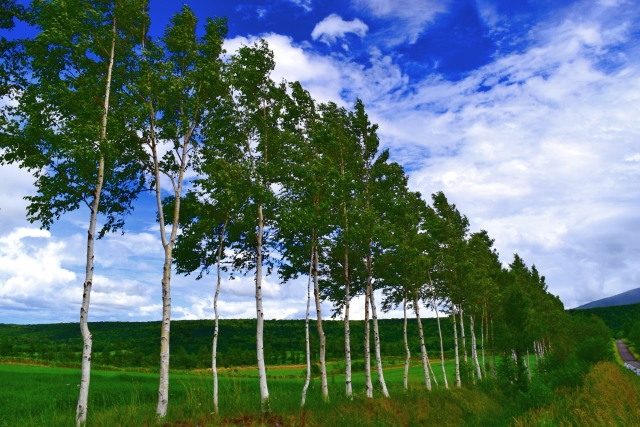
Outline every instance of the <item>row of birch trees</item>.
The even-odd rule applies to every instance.
[[[276,270],[283,282],[308,275],[306,315],[307,376],[302,395],[303,406],[310,379],[309,318],[313,300],[318,327],[321,391],[323,399],[329,400],[322,301],[332,302],[333,313],[344,321],[345,394],[352,397],[352,360],[349,325],[351,301],[361,296],[365,305],[364,362],[367,397],[373,397],[370,345],[371,340],[382,396],[389,397],[382,367],[378,313],[403,306],[406,326],[408,310],[418,321],[425,386],[430,390],[436,380],[424,342],[420,310],[448,314],[454,325],[456,385],[498,375],[496,359],[507,360],[515,381],[525,381],[530,352],[541,358],[551,345],[556,313],[563,305],[546,292],[546,284],[534,267],[529,269],[518,255],[507,269],[502,266],[487,232],[469,233],[469,221],[441,192],[433,194],[430,206],[419,193],[408,190],[408,178],[401,165],[389,160],[389,151],[380,151],[376,125],[371,123],[360,99],[350,110],[333,103],[317,103],[299,82],[276,82],[270,77],[276,63],[265,41],[242,47],[230,55],[222,49],[228,27],[224,19],[207,19],[201,32],[196,15],[186,6],[172,18],[162,37],[151,37],[147,0],[34,0],[28,8],[6,9],[38,30],[34,38],[3,43],[1,133],[1,164],[16,163],[34,173],[36,194],[28,197],[28,219],[47,229],[63,214],[86,206],[88,215],[86,270],[79,321],[83,340],[82,376],[76,418],[78,426],[86,421],[90,376],[92,336],[87,324],[94,271],[94,242],[108,232],[121,230],[140,193],[155,193],[160,238],[164,252],[162,279],[162,317],[157,415],[164,418],[168,407],[172,266],[181,274],[197,273],[197,279],[215,271],[214,308],[216,322],[212,345],[213,401],[218,412],[218,383],[216,361],[218,330],[218,299],[225,270],[255,274],[257,364],[262,408],[268,410],[269,396],[264,355],[262,276]],[[406,356],[404,387],[408,387],[409,348],[405,329]],[[440,332],[440,363],[444,373],[444,351]]]

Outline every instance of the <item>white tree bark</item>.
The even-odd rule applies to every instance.
[[[261,203],[258,207],[258,231],[256,237],[257,242],[256,249],[256,289],[255,294],[256,302],[257,324],[256,344],[259,379],[262,411],[269,412],[269,394],[268,390],[264,357],[263,331],[264,327],[264,316],[262,300],[262,241],[264,224],[263,211],[263,207]]]
[[[345,249],[345,261],[344,265],[345,277],[345,300],[344,317],[345,339],[345,379],[346,397],[352,397],[353,393],[352,388],[351,361],[350,338],[349,312],[350,310],[350,286],[348,266],[348,254]]]
[[[373,291],[370,279],[369,280],[369,294],[371,306],[373,322],[374,332],[374,341],[376,361],[378,377],[382,392],[384,397],[389,397],[388,390],[384,379],[384,375],[382,367],[379,332],[377,318],[377,314],[375,300]]]
[[[458,337],[456,319],[456,306],[452,302],[452,317],[454,336],[455,363],[456,386],[459,387],[461,386],[460,369],[459,358],[459,354]]]
[[[437,386],[438,384],[437,380],[432,367],[430,360],[427,354],[427,364],[431,374],[431,377],[435,385]]]
[[[217,261],[217,281],[213,304],[214,309],[215,321],[212,349],[212,364],[213,386],[213,398],[214,412],[219,414],[218,395],[218,386],[217,363],[217,343],[219,332],[219,316],[217,304],[218,299],[221,287],[221,261],[223,253],[223,249],[226,227],[229,221],[229,215],[227,212],[225,223],[220,234]]]
[[[351,398],[353,394],[352,387],[351,357],[350,342],[350,327],[349,323],[350,305],[350,283],[349,266],[348,245],[344,245],[344,262],[343,266],[344,272],[345,296],[344,321],[345,333],[345,381],[346,397]],[[343,201],[343,212],[345,220],[345,233],[349,233],[349,224],[346,203]],[[341,174],[344,175],[344,163],[341,166]]]
[[[320,365],[321,381],[322,397],[324,401],[328,401],[329,397],[328,390],[326,364],[325,360],[326,350],[326,338],[323,329],[321,304],[319,295],[318,272],[319,263],[317,246],[315,243],[313,249],[314,259],[313,266],[314,288],[314,292],[316,308],[317,322],[317,327],[320,344],[320,354],[319,352]]]
[[[170,238],[167,240],[160,185],[160,173],[157,144],[153,130],[152,131],[152,150],[156,187],[156,198],[162,245],[165,253],[165,258],[163,268],[162,289],[163,309],[161,331],[160,374],[160,380],[156,413],[159,419],[165,417],[168,405],[169,369],[170,349],[169,345],[170,339],[171,303],[170,284],[171,279],[172,251],[175,244],[179,223],[180,206],[184,175],[188,158],[188,149],[193,129],[192,126],[184,137],[179,157],[181,161],[177,181],[170,177],[173,185],[175,198],[172,228]]]
[[[405,296],[403,302],[404,321],[403,330],[404,344],[406,355],[404,370],[403,385],[405,390],[409,389],[408,388],[408,375],[410,364],[411,357],[410,350],[408,345],[407,328],[407,297],[405,291]]]
[[[373,397],[373,393],[371,377],[370,360],[370,336],[369,313],[369,304],[368,285],[365,294],[365,308],[364,331],[364,349],[365,387],[365,391],[366,397],[371,398]]]
[[[463,350],[464,360],[465,366],[468,362],[467,352],[466,345],[466,334],[464,326],[464,316],[463,311],[461,305],[458,305],[459,311],[460,324],[461,332],[461,337]]]
[[[443,381],[446,388],[448,388],[448,381],[445,368],[445,364],[443,344],[443,339],[440,322],[439,315],[438,307],[436,303],[435,296],[433,300],[434,309],[436,314],[440,343],[441,365],[443,376]]]
[[[301,407],[304,407],[306,399],[306,394],[309,386],[311,375],[311,366],[310,347],[309,324],[310,310],[311,292],[310,290],[312,277],[313,263],[313,249],[312,251],[312,256],[310,260],[309,277],[308,281],[307,294],[307,300],[306,313],[305,324],[306,356],[307,371],[306,376],[305,383],[303,388],[302,395]]]
[[[80,326],[83,343],[80,390],[76,411],[76,424],[80,426],[86,422],[88,403],[88,394],[90,382],[91,357],[92,353],[92,335],[88,327],[88,317],[93,280],[95,231],[100,200],[104,177],[104,155],[100,154],[96,187],[90,213],[90,222],[87,237],[87,245],[85,279],[83,286],[83,295],[80,313]],[[105,95],[103,105],[103,111],[99,139],[101,147],[105,140],[107,127],[112,74],[115,55],[116,27],[116,19],[114,15],[112,26],[113,33],[106,79]]]
[[[419,306],[418,299],[414,297],[414,310],[418,326],[421,350],[421,355],[425,384],[427,389],[431,391],[431,382],[429,373],[428,362],[428,358],[424,341],[423,329],[419,312]]]
[[[474,363],[476,367],[476,371],[478,379],[482,379],[482,373],[478,358],[477,350],[477,346],[475,333],[474,326],[474,317],[469,315],[470,319],[470,327],[472,342],[472,358]]]

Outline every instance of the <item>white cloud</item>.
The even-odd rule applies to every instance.
[[[310,0],[288,0],[291,2],[299,6],[308,12],[312,10],[312,1]]]
[[[407,41],[410,43],[415,43],[420,35],[429,24],[433,22],[436,14],[446,12],[449,1],[444,0],[352,0],[355,6],[367,11],[375,17],[385,19],[389,21],[390,25],[385,32],[384,37],[388,45],[393,45]]]
[[[441,189],[471,219],[473,231],[484,228],[494,237],[503,262],[510,262],[513,252],[519,252],[528,264],[535,263],[548,282],[550,291],[559,295],[568,307],[640,286],[640,271],[634,255],[640,252],[640,202],[638,141],[640,136],[640,65],[637,54],[625,48],[634,33],[632,13],[617,11],[618,15],[584,14],[574,19],[557,17],[556,23],[533,28],[528,36],[532,45],[527,50],[500,57],[458,81],[448,81],[436,74],[410,81],[396,60],[372,47],[366,64],[356,62],[347,54],[320,55],[307,44],[297,44],[289,37],[273,33],[264,35],[276,57],[275,79],[300,80],[316,99],[350,105],[356,96],[364,100],[372,122],[379,123],[382,146],[391,149],[392,158],[410,169],[410,187],[426,196]],[[20,234],[25,203],[19,198],[33,191],[28,173],[4,165],[0,170],[0,190],[13,201],[2,207],[0,262],[0,304],[7,313],[28,313],[12,319],[25,321],[42,306],[51,311],[46,320],[76,320],[80,296],[84,238],[81,234],[60,238],[34,230],[30,236]],[[103,319],[126,315],[131,319],[159,319],[161,311],[160,294],[162,251],[157,234],[157,224],[150,229],[118,236],[112,234],[96,244],[96,317]],[[174,318],[212,317],[213,276],[199,281],[173,275]],[[274,276],[265,278],[265,314],[267,318],[304,317],[306,281],[280,284]],[[223,317],[255,317],[254,285],[251,273],[234,281],[224,280],[219,306]],[[391,2],[361,0],[377,17],[398,17],[408,26],[411,20]],[[241,44],[253,43],[255,36],[229,39],[225,46],[231,53]],[[352,304],[354,318],[362,318],[359,299]],[[379,315],[399,317],[402,311]]]
[[[370,99],[381,94],[385,94],[396,91],[407,84],[408,79],[388,55],[383,55],[380,50],[375,48],[371,49],[369,68],[340,55],[324,56],[315,52],[308,46],[304,44],[296,45],[290,37],[271,33],[262,35],[274,53],[276,65],[272,78],[276,81],[283,79],[290,81],[300,81],[319,103],[333,101],[340,105],[347,106],[358,97]],[[234,52],[242,45],[250,45],[259,39],[256,35],[248,37],[236,37],[225,42],[225,49],[229,52]]]
[[[357,35],[361,38],[365,36],[368,30],[368,26],[363,22],[357,18],[351,21],[346,21],[341,17],[335,13],[328,16],[318,23],[314,28],[311,35],[314,40],[319,40],[329,44],[335,43],[337,39],[345,38],[347,33],[352,33]]]

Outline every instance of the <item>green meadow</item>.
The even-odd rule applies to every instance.
[[[319,378],[312,379],[305,408],[299,409],[303,382],[301,366],[279,367],[268,370],[271,412],[265,416],[261,411],[256,369],[249,368],[222,370],[220,377],[220,414],[213,415],[211,372],[201,371],[191,374],[171,374],[169,412],[162,426],[225,426],[244,425],[267,426],[416,426],[434,423],[445,426],[548,425],[588,425],[573,420],[574,406],[582,405],[581,411],[596,411],[603,422],[610,416],[613,423],[591,425],[634,425],[623,423],[640,415],[640,379],[613,363],[604,362],[594,366],[581,387],[556,391],[540,406],[523,403],[534,395],[519,396],[506,394],[494,381],[489,380],[459,388],[454,387],[454,362],[446,361],[445,366],[450,386],[449,391],[443,387],[441,366],[437,362],[433,367],[439,385],[429,391],[425,390],[421,365],[410,366],[409,391],[402,390],[403,367],[399,360],[395,366],[386,367],[384,371],[391,398],[382,398],[373,368],[374,400],[363,397],[364,373],[353,374],[355,397],[349,401],[344,398],[344,375],[329,375],[330,402],[323,402],[320,397]],[[80,374],[79,369],[0,364],[0,426],[73,426]],[[158,375],[147,373],[103,371],[95,370],[91,374],[88,426],[159,426],[154,416],[157,399]],[[608,395],[608,399],[584,405],[584,393],[594,396]],[[606,406],[617,400],[613,414],[608,414]],[[616,390],[622,390],[626,395],[616,397]]]
[[[60,426],[73,424],[80,371],[76,369],[2,364],[0,368],[0,426]],[[254,418],[259,425],[262,421],[256,369],[246,368],[220,372],[220,417],[213,417],[211,372],[202,371],[194,374],[171,374],[169,420],[188,420],[198,424],[198,420],[215,424],[224,421],[244,418],[250,424]],[[157,396],[158,375],[148,373],[100,371],[94,370],[91,376],[88,425],[132,425],[152,423]],[[300,367],[269,369],[270,408],[276,416],[294,417],[300,414],[300,401],[304,378],[273,378],[273,376],[302,375]],[[330,375],[329,382],[331,400],[328,404],[320,401],[319,378],[313,378],[309,389],[305,413],[323,412],[328,408],[338,409],[344,405],[351,405],[355,408],[367,403],[361,394],[364,389],[364,373],[354,373],[353,384],[356,396],[353,402],[344,401],[344,375]],[[415,399],[425,394],[422,366],[411,366],[409,373],[410,392],[402,390],[404,368],[399,361],[397,366],[384,369],[384,373],[393,401],[410,396]],[[443,388],[441,365],[433,365],[438,384],[430,394],[446,398],[443,394],[453,394]],[[450,386],[454,383],[454,361],[447,361],[445,365]],[[380,394],[375,368],[373,368],[374,393]],[[455,393],[473,393],[472,389],[459,389]],[[345,411],[344,422],[349,422],[349,412]],[[293,421],[287,424],[302,425]]]

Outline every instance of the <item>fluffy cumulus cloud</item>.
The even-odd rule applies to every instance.
[[[411,80],[404,74],[401,59],[373,46],[357,57],[347,53],[321,55],[308,42],[295,43],[291,37],[275,33],[263,34],[275,54],[274,79],[300,80],[321,103],[332,100],[349,107],[357,96],[364,100],[372,122],[380,124],[381,145],[410,172],[410,187],[427,195],[441,190],[470,218],[473,231],[486,229],[495,240],[503,262],[510,262],[515,251],[545,274],[550,291],[559,295],[568,308],[640,286],[640,269],[636,261],[640,248],[640,185],[640,56],[631,39],[636,32],[637,13],[628,3],[579,3],[551,23],[538,25],[529,30],[527,48],[504,55],[452,82],[435,73]],[[24,221],[24,195],[34,193],[28,173],[13,167],[0,167],[0,191],[10,203],[0,206],[0,308],[5,315],[0,321],[18,322],[76,320],[81,295],[84,243],[82,221],[67,221],[72,232],[59,234],[36,230]],[[159,286],[162,266],[162,250],[154,223],[133,232],[109,236],[96,244],[96,280],[93,319],[159,319],[161,311]],[[215,276],[196,281],[191,277],[173,276],[173,300],[174,318],[211,318]],[[282,284],[272,275],[263,283],[266,318],[304,318],[306,280]],[[224,276],[219,305],[222,317],[256,317],[252,272],[232,280]],[[420,19],[403,15],[413,1],[357,0],[357,4],[379,18],[395,16],[422,29],[445,3],[421,2],[415,14],[422,14]],[[225,46],[231,53],[242,44],[251,44],[257,37],[249,36],[230,39]],[[362,318],[362,300],[352,303],[353,318]],[[380,315],[399,317],[401,311]],[[432,4],[429,14],[421,5]],[[323,306],[328,316],[332,306]]]
[[[323,55],[316,52],[307,44],[294,42],[292,37],[271,33],[261,35],[273,51],[276,65],[272,78],[276,81],[283,79],[290,81],[300,81],[320,103],[332,101],[347,107],[358,97],[372,99],[382,93],[390,93],[401,89],[409,81],[398,64],[394,63],[390,56],[384,54],[377,48],[370,48],[367,67],[342,55]],[[225,49],[229,52],[233,52],[242,45],[250,45],[259,39],[258,35],[248,37],[236,37],[225,42]]]
[[[624,20],[607,27],[598,23],[568,17],[561,24],[536,29],[537,41],[527,51],[501,58],[456,83],[444,81],[434,76],[413,86],[411,95],[391,105],[388,95],[372,101],[386,144],[396,148],[396,159],[412,168],[410,186],[427,194],[441,189],[468,215],[475,229],[485,228],[493,236],[505,262],[510,262],[512,252],[517,252],[547,275],[551,291],[558,294],[569,307],[640,286],[640,270],[634,260],[634,253],[640,251],[637,207],[640,203],[638,149],[640,101],[640,68],[630,57],[613,70],[607,67],[607,61],[626,41],[626,24]]]
[[[352,33],[361,37],[365,36],[368,30],[368,26],[363,22],[357,18],[351,21],[345,21],[343,18],[336,14],[331,14],[318,23],[314,28],[311,34],[313,40],[319,40],[329,44],[335,43],[338,39],[345,38],[347,33]]]
[[[569,307],[640,286],[640,272],[632,258],[640,249],[638,223],[640,156],[637,143],[640,130],[640,73],[637,52],[627,51],[632,15],[617,5],[600,4],[586,9],[580,4],[581,16],[570,10],[552,24],[538,25],[528,33],[529,43],[525,50],[505,55],[454,83],[432,73],[421,80],[409,81],[398,62],[374,48],[370,50],[368,64],[357,63],[347,56],[321,56],[280,36],[268,35],[277,59],[297,56],[295,63],[301,67],[276,69],[282,77],[301,80],[320,101],[339,93],[347,106],[355,95],[364,99],[373,121],[379,123],[383,146],[391,149],[393,159],[405,165],[411,174],[410,186],[426,195],[442,189],[470,219],[474,230],[487,229],[507,264],[518,251],[529,264],[535,264],[546,275],[551,291],[559,295]],[[396,13],[388,3],[371,2],[367,5],[381,15]],[[315,73],[316,66],[322,66],[322,73]]]

